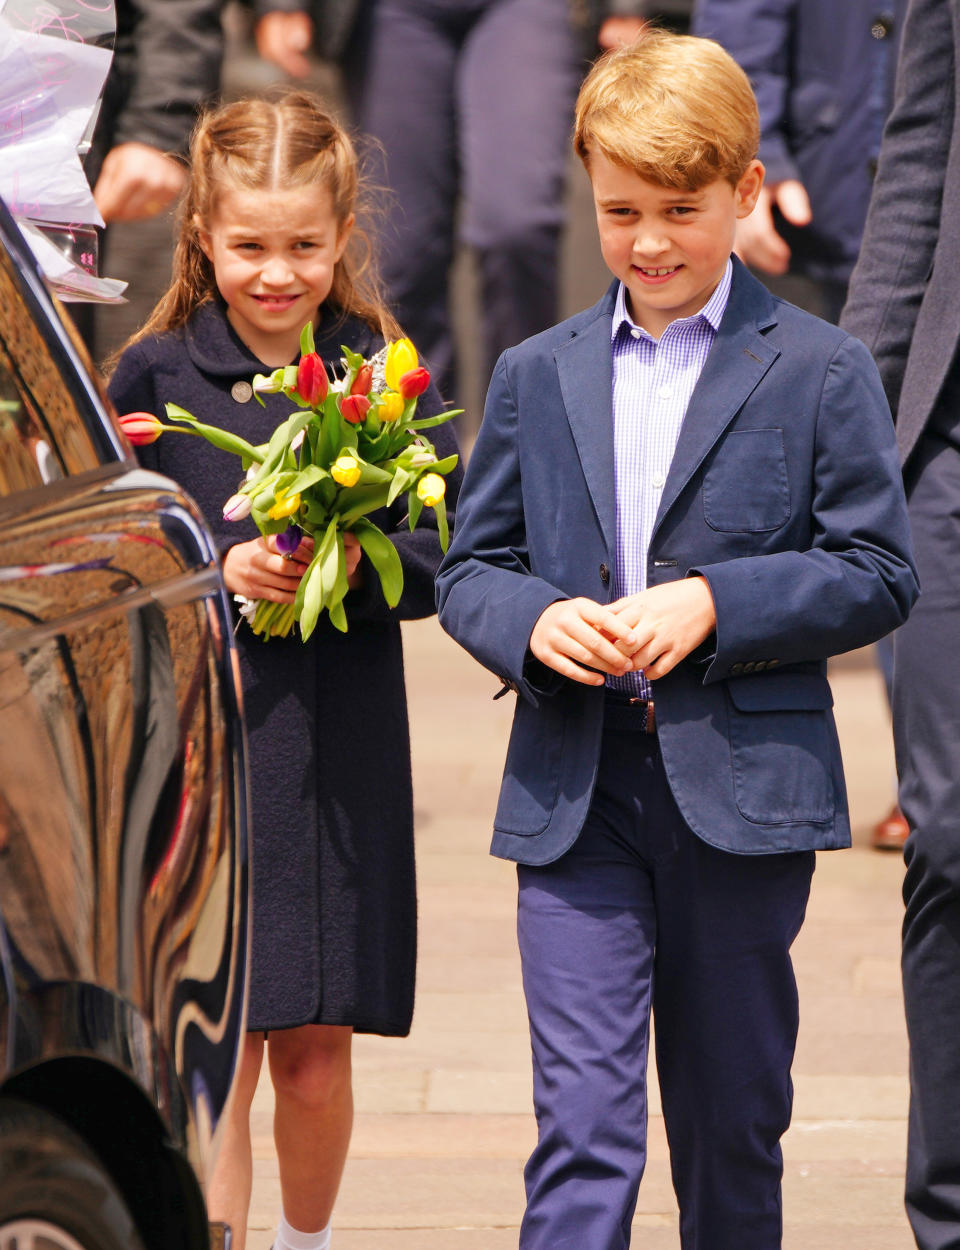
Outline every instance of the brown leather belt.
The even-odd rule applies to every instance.
[[[638,732],[652,735],[656,734],[656,717],[654,700],[628,696],[609,691],[605,694],[604,707],[604,728],[627,732]]]

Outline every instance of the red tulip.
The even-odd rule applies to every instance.
[[[135,446],[152,444],[159,438],[165,427],[154,414],[146,412],[134,412],[119,416],[119,423],[129,441]]]
[[[372,364],[364,364],[358,371],[349,391],[349,395],[368,395],[372,384],[373,368]]]
[[[427,369],[419,367],[405,373],[399,380],[398,390],[406,401],[422,394],[430,384],[430,375]]]
[[[340,411],[344,419],[350,423],[355,424],[362,422],[371,406],[371,401],[364,395],[352,394],[342,398],[340,402]]]
[[[315,408],[325,399],[328,391],[328,379],[322,360],[315,351],[302,356],[297,368],[296,392],[310,407]]]

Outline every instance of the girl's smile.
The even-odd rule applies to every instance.
[[[309,321],[316,323],[318,310],[330,294],[336,264],[345,249],[353,218],[340,225],[334,215],[332,194],[324,187],[314,184],[285,190],[228,188],[218,198],[216,211],[210,222],[198,231],[199,243],[212,263],[217,286],[227,306],[227,319],[241,339],[267,367],[289,364],[297,355],[301,328]]]

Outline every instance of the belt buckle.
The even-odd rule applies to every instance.
[[[654,700],[632,695],[627,702],[629,706],[639,708],[643,714],[642,732],[649,734],[654,734],[656,730],[655,704]]]

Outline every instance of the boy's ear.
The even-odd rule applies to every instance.
[[[341,226],[337,240],[336,250],[334,263],[338,262],[342,256],[346,247],[355,224],[355,216],[352,212]]]
[[[756,204],[764,182],[765,172],[763,164],[755,158],[748,166],[741,177],[735,189],[736,215],[738,219],[746,218],[752,212]]]

